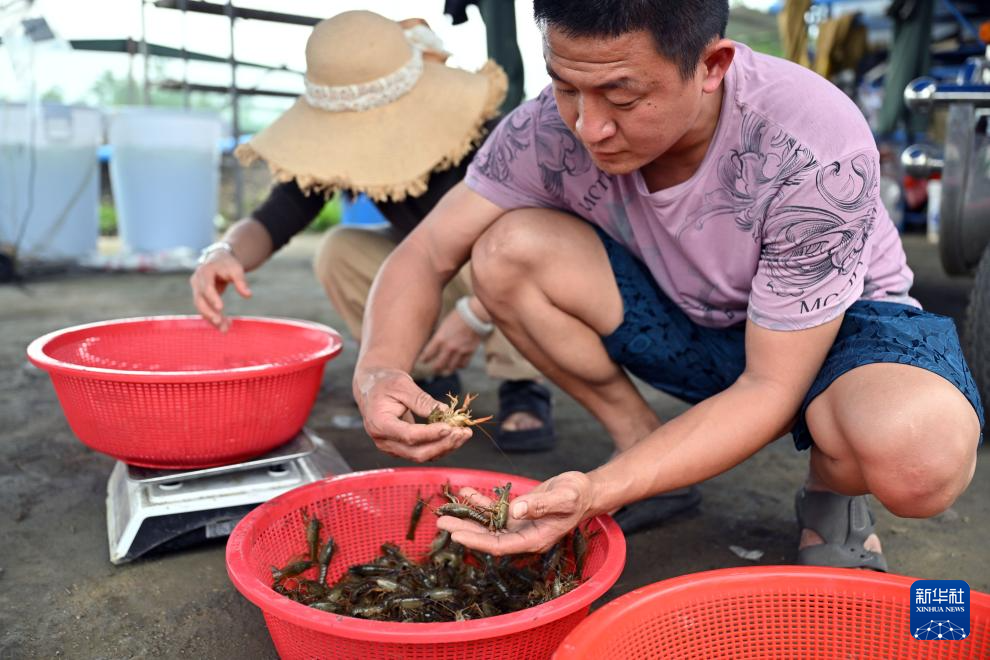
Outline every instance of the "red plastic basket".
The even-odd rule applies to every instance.
[[[341,337],[331,328],[315,323],[283,319],[234,317],[227,333],[221,333],[198,316],[166,316],[115,320],[67,328],[38,338],[27,347],[28,359],[49,374],[68,422],[79,439],[92,448],[134,465],[166,469],[179,469],[228,464],[259,455],[291,439],[301,429],[315,401],[326,362],[341,351]]]
[[[555,660],[598,658],[697,660],[728,658],[747,660],[789,658],[832,660],[843,658],[890,660],[902,658],[990,658],[990,595],[971,591],[971,632],[965,640],[919,641],[911,636],[909,587],[917,578],[846,569],[782,566],[712,570],[659,582],[626,594],[601,608],[570,633],[554,656]]]
[[[538,482],[495,472],[441,468],[407,468],[354,473],[296,488],[256,508],[237,525],[229,539],[226,551],[228,574],[238,590],[262,610],[277,651],[282,658],[347,658],[370,660],[389,658],[498,660],[505,659],[549,658],[561,641],[587,614],[590,604],[612,586],[621,573],[625,558],[625,540],[615,521],[604,515],[590,521],[591,536],[584,571],[586,581],[570,592],[550,602],[518,612],[483,619],[445,623],[403,623],[379,622],[325,613],[294,602],[272,591],[270,566],[282,566],[291,556],[304,553],[307,546],[300,511],[305,509],[325,522],[324,532],[333,536],[337,544],[327,581],[336,581],[350,565],[366,562],[379,555],[382,542],[396,542],[410,557],[417,558],[426,553],[436,532],[436,516],[424,511],[413,542],[405,539],[411,511],[418,495],[436,491],[448,481],[454,489],[469,485],[491,495],[494,487],[512,481],[512,493],[525,493]]]

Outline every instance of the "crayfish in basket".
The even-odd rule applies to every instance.
[[[500,531],[505,529],[508,521],[509,507],[509,494],[512,485],[509,481],[504,487],[498,487],[494,489],[497,499],[490,505],[486,507],[479,507],[450,493],[448,484],[443,487],[442,494],[449,502],[433,510],[438,517],[446,515],[463,519],[471,520],[487,527],[491,531]]]
[[[333,584],[328,584],[328,570],[335,546],[332,536],[320,543],[322,524],[316,518],[303,514],[306,549],[282,567],[272,567],[272,590],[296,602],[324,612],[380,621],[419,623],[468,620],[500,615],[540,605],[563,595],[581,584],[588,537],[578,527],[544,554],[528,553],[498,557],[474,551],[452,541],[450,532],[438,531],[425,555],[418,561],[408,558],[398,545],[387,542],[380,545],[380,555],[368,562],[347,567]],[[426,500],[417,494],[406,538],[414,536]],[[507,506],[510,483],[495,489],[500,501]],[[497,517],[497,503],[490,507],[489,518]],[[445,486],[441,493],[449,500],[456,500]]]

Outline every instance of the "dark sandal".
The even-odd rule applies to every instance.
[[[461,383],[458,374],[455,372],[451,374],[415,380],[416,385],[428,394],[435,400],[448,405],[448,393],[460,398],[461,390]]]
[[[690,486],[685,492],[675,493],[662,493],[625,506],[616,511],[612,516],[626,535],[630,535],[643,530],[655,527],[675,516],[693,509],[700,504],[702,497],[700,490],[695,486]]]
[[[866,549],[863,544],[874,531],[875,520],[864,496],[847,496],[825,491],[807,491],[801,487],[796,496],[795,506],[800,530],[808,529],[815,532],[823,539],[824,543],[803,548],[798,551],[797,564],[803,565],[845,568],[865,568],[887,573],[887,562],[883,555]]]
[[[506,380],[498,388],[499,402],[499,409],[494,437],[494,442],[503,452],[534,452],[551,450],[555,445],[555,434],[552,413],[552,402],[550,389],[534,380]],[[509,431],[503,429],[504,422],[514,413],[528,413],[539,419],[543,424],[539,428]]]

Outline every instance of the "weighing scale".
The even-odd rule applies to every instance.
[[[190,470],[161,470],[136,467],[118,461],[113,468],[107,487],[107,525],[111,563],[121,564],[148,554],[177,550],[229,535],[238,521],[257,505],[289,490],[324,478],[351,472],[350,467],[332,444],[304,428],[294,439],[266,454],[237,464]]]

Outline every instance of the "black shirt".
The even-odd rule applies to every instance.
[[[319,193],[304,194],[297,185],[296,180],[275,185],[267,198],[251,215],[267,229],[273,243],[273,251],[280,249],[295,235],[305,229],[319,214],[326,202],[325,196]],[[403,238],[410,233],[448,191],[464,178],[468,166],[476,151],[472,151],[463,158],[458,166],[439,172],[431,173],[427,183],[427,191],[419,197],[408,196],[401,202],[376,202],[376,206],[382,214],[399,232]],[[497,124],[498,119],[492,119],[484,126],[489,134]]]

